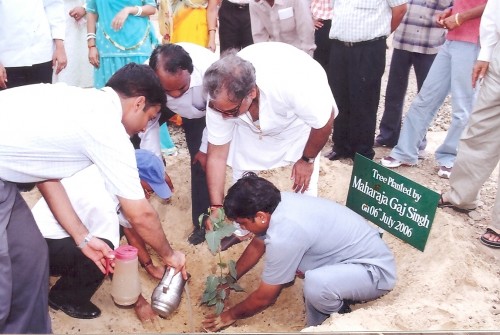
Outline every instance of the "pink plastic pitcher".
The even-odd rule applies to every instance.
[[[137,248],[129,245],[124,245],[117,248],[113,253],[115,256],[115,262],[114,273],[111,286],[111,294],[115,303],[119,305],[126,306],[134,304],[137,300],[141,292],[141,288],[140,284],[138,266]]]

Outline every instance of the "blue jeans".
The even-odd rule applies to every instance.
[[[377,142],[385,146],[393,147],[397,144],[400,134],[404,102],[407,89],[410,69],[413,66],[416,78],[418,91],[420,91],[435,58],[437,54],[425,54],[397,49],[394,48],[391,61],[385,99],[385,107],[379,128],[379,134],[376,138]],[[418,149],[425,149],[426,145],[425,139]]]
[[[474,103],[475,92],[471,83],[472,70],[479,51],[479,46],[473,43],[457,41],[446,41],[441,48],[435,59],[420,91],[412,103],[404,121],[398,143],[391,152],[390,156],[400,161],[410,164],[416,164],[418,160],[418,145],[425,135],[429,126],[443,103],[447,95],[451,92],[452,120],[445,139],[435,152],[435,157],[440,166],[452,167],[456,158],[459,139],[466,125]]]

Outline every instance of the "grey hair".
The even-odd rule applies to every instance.
[[[243,59],[236,55],[236,50],[234,49],[223,54],[221,58],[210,66],[205,73],[203,80],[204,91],[208,94],[211,99],[216,99],[223,90],[227,91],[228,98],[233,102],[239,102],[247,96],[256,85],[256,79],[255,68],[250,62]]]

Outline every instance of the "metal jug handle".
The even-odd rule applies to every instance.
[[[162,280],[163,288],[163,293],[167,293],[168,288],[174,276],[175,272],[175,268],[171,267],[168,271],[167,278],[166,276],[165,280]]]

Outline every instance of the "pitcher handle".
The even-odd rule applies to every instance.
[[[168,273],[165,279],[163,281],[162,279],[163,289],[163,293],[167,293],[168,288],[174,276],[175,272],[175,268],[171,267],[168,271]]]

